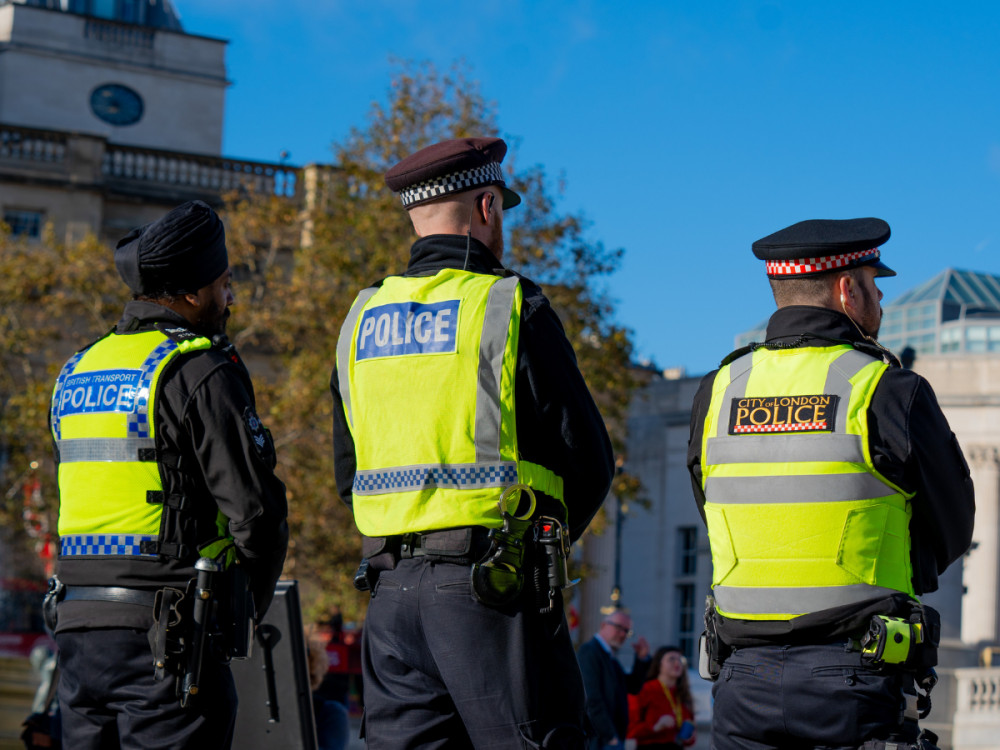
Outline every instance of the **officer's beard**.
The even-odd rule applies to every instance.
[[[505,248],[502,226],[498,221],[491,226],[491,233],[488,244],[489,247],[498,260],[502,260],[504,254]]]
[[[228,306],[221,305],[213,299],[208,302],[199,315],[195,325],[199,332],[210,336],[225,333],[228,320],[231,313]]]

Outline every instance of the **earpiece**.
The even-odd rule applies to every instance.
[[[844,294],[841,294],[840,296],[840,300],[843,306],[846,303],[846,299]]]

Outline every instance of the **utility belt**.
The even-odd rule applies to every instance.
[[[490,548],[489,529],[477,526],[426,532],[420,532],[384,537],[362,537],[362,554],[372,572],[394,569],[399,560],[417,557],[427,557],[435,561],[459,564],[471,564],[481,559]]]
[[[374,591],[380,572],[394,569],[399,560],[425,556],[432,560],[472,566],[471,577],[473,594],[484,605],[500,608],[517,600],[524,588],[526,574],[532,585],[540,614],[546,614],[556,609],[561,590],[578,582],[569,579],[568,560],[570,549],[569,532],[560,520],[547,516],[532,517],[536,504],[532,490],[523,484],[506,488],[499,504],[503,524],[500,528],[470,527],[413,533],[379,538],[365,537],[362,544],[363,558],[354,579],[355,588],[361,591]],[[527,493],[531,503],[524,516],[514,516],[503,510],[505,496],[517,490]]]
[[[909,612],[899,616],[872,615],[864,632],[824,642],[844,642],[846,651],[861,652],[863,662],[874,668],[894,668],[920,676],[937,665],[937,649],[940,638],[940,617],[935,609],[912,600]],[[715,680],[720,672],[721,666],[733,649],[719,636],[719,623],[722,617],[716,612],[714,597],[708,596],[706,600],[705,629],[700,640],[700,656],[699,671],[704,679]]]
[[[151,608],[153,624],[148,633],[155,680],[175,679],[178,698],[184,707],[199,691],[202,668],[208,657],[226,664],[231,659],[249,658],[252,648],[255,611],[247,577],[241,565],[234,565],[228,570],[211,558],[200,558],[196,564],[197,575],[184,588],[166,587],[155,590],[97,586],[67,586],[56,577],[51,578],[43,604],[45,623],[53,632],[57,624],[57,605],[62,602],[77,601],[127,603]]]
[[[860,652],[862,664],[883,671],[895,670],[907,675],[903,689],[904,703],[901,710],[900,723],[915,727],[918,720],[925,718],[931,710],[930,692],[939,680],[933,667],[937,664],[937,650],[940,638],[940,614],[933,608],[911,600],[909,612],[901,616],[872,615],[866,630],[858,635],[826,640],[826,643],[843,643],[846,651]],[[705,627],[699,642],[699,674],[703,679],[714,681],[718,679],[723,664],[734,650],[719,636],[719,623],[721,616],[716,612],[714,597],[708,596],[706,600]]]

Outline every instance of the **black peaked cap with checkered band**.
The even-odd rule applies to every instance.
[[[507,210],[521,203],[521,196],[506,187],[501,164],[508,147],[501,138],[484,138],[450,139],[427,147],[403,159],[385,174],[386,186],[399,194],[406,209],[452,194],[490,185],[500,186],[503,196],[503,209]]]
[[[875,267],[877,276],[895,276],[896,272],[880,261],[880,246],[890,238],[890,226],[879,218],[859,218],[844,220],[809,220],[800,222],[765,237],[753,243],[752,248],[756,258],[766,261],[768,277],[774,279],[792,279],[867,265]]]

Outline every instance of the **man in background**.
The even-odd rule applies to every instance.
[[[605,618],[595,636],[580,647],[578,657],[587,697],[587,713],[593,733],[588,747],[592,750],[601,750],[606,747],[614,747],[624,743],[628,726],[628,694],[636,695],[641,689],[650,665],[650,647],[645,638],[640,635],[633,644],[634,659],[631,671],[626,675],[616,655],[632,634],[632,620],[624,610],[617,610]]]

